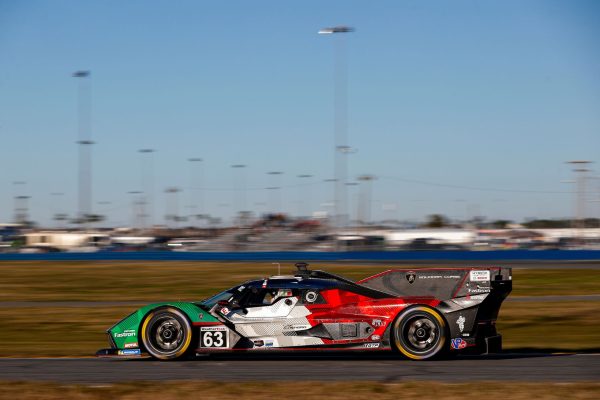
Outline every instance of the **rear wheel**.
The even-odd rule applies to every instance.
[[[400,313],[396,319],[393,326],[393,336],[395,347],[405,356],[411,359],[418,360],[430,359],[441,354],[446,347],[447,337],[447,332],[446,324],[442,316],[433,308],[426,306],[416,306],[407,309]]]
[[[192,335],[192,331],[191,326],[186,316],[179,310],[175,308],[169,307],[154,310],[147,315],[142,325],[141,331],[143,344],[148,353],[157,359],[168,360],[179,358],[186,354],[190,346]]]

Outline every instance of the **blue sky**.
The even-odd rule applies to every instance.
[[[269,198],[265,187],[274,185],[266,171],[281,170],[282,202],[287,211],[295,212],[299,206],[298,173],[315,175],[305,189],[313,211],[332,200],[332,186],[321,181],[333,177],[333,38],[317,35],[318,28],[344,24],[357,28],[347,37],[349,144],[359,150],[349,157],[350,176],[368,173],[381,177],[373,185],[373,217],[417,220],[436,211],[459,219],[477,211],[491,218],[564,217],[573,213],[572,185],[560,182],[572,178],[566,159],[600,160],[600,3],[595,1],[265,1],[0,1],[0,222],[12,220],[14,194],[31,194],[31,217],[45,223],[55,211],[77,213],[77,82],[69,75],[80,68],[92,70],[94,203],[110,201],[110,205],[94,205],[96,211],[109,214],[109,223],[125,225],[132,221],[129,191],[141,189],[139,148],[155,148],[155,223],[165,214],[164,188],[175,185],[183,189],[179,201],[181,213],[190,202],[190,157],[204,158],[204,211],[226,218],[232,215],[235,193],[232,164],[246,164],[247,207],[260,212]],[[589,213],[600,214],[600,203],[589,203]],[[350,193],[351,209],[356,210],[355,194]],[[61,198],[50,196],[50,192],[65,192]],[[26,180],[24,188],[12,183]]]

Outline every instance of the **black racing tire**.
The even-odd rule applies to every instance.
[[[446,322],[441,314],[433,308],[423,305],[418,305],[403,310],[397,317],[392,326],[391,338],[395,348],[404,356],[410,359],[417,360],[425,360],[440,356],[446,353],[448,338],[448,330]]]
[[[140,331],[141,331],[142,344],[145,350],[153,357],[160,360],[172,360],[181,358],[186,355],[190,349],[190,345],[192,341],[192,327],[186,315],[178,309],[173,307],[163,307],[151,311],[143,320]]]

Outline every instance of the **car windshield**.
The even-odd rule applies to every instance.
[[[227,290],[206,299],[200,302],[200,304],[208,308],[211,308],[221,300],[225,300],[229,301],[234,294],[236,288],[232,288],[232,289]]]

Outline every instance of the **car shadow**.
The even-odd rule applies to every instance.
[[[240,352],[221,354],[215,353],[192,356],[179,361],[183,362],[208,360],[229,361],[345,361],[349,360],[356,361],[411,361],[403,358],[399,354],[392,352],[383,352],[373,353],[350,351],[323,351],[318,353],[314,352],[286,351],[269,350],[262,352]],[[495,360],[548,357],[560,357],[574,354],[576,353],[560,353],[540,351],[516,351],[512,350],[508,352],[483,355],[459,355],[442,358],[438,358],[431,360],[425,360],[425,362],[454,362],[462,360]],[[157,361],[149,357],[148,358],[130,359],[128,361],[142,362]]]

